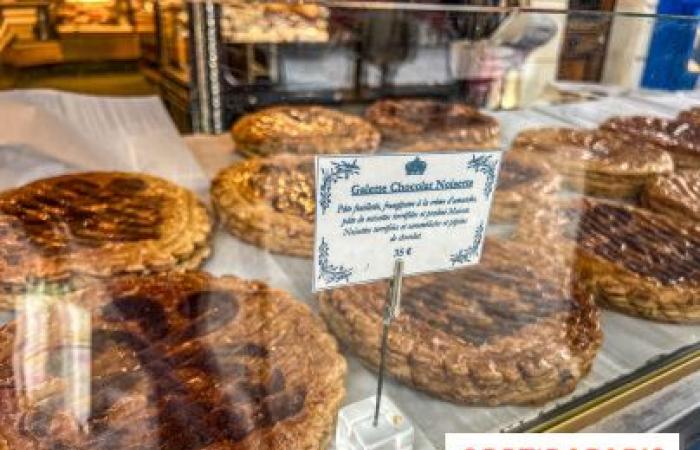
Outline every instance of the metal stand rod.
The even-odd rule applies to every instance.
[[[379,418],[384,378],[386,354],[388,347],[388,338],[390,326],[393,319],[397,317],[400,311],[401,294],[401,290],[404,262],[400,259],[396,259],[393,278],[390,282],[386,305],[384,313],[381,345],[380,352],[380,360],[375,410],[373,426],[377,428]]]
[[[387,347],[388,339],[389,326],[385,323],[383,327],[379,369],[377,390],[375,412],[373,422],[373,426],[377,427],[379,418],[384,377],[386,348]]]

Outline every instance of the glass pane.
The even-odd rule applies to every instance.
[[[0,381],[0,447],[102,449],[327,448],[338,434],[346,443],[382,444],[423,449],[442,448],[445,432],[572,430],[651,431],[694,404],[692,377],[676,387],[669,376],[672,367],[700,362],[700,111],[697,9],[688,2],[576,1],[508,1],[397,3],[371,2],[276,3],[236,0],[217,2],[68,0],[0,3]],[[495,187],[489,220],[479,233],[443,239],[460,265],[484,248],[478,265],[404,277],[400,312],[388,330],[382,426],[358,432],[352,425],[372,417],[389,284],[386,280],[312,293],[315,269],[347,278],[347,267],[334,263],[316,230],[324,183],[347,182],[354,169],[316,176],[316,155],[353,155],[351,159],[406,153],[406,176],[425,177],[426,159],[447,153],[468,156],[478,177],[491,177]],[[379,191],[357,206],[357,217],[378,227],[423,226],[417,193],[387,198]],[[622,394],[651,377],[664,388],[658,421],[633,419]],[[590,406],[605,400],[615,412],[606,421],[592,415]],[[430,214],[473,220],[464,210],[433,208]],[[387,249],[379,247],[351,262],[368,265]],[[503,152],[501,166],[483,164],[492,149]]]

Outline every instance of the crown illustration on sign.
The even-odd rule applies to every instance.
[[[418,157],[415,158],[415,159],[409,162],[405,166],[407,176],[408,175],[423,175],[427,167],[427,163]]]

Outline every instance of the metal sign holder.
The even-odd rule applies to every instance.
[[[388,336],[391,323],[400,313],[401,293],[404,265],[403,259],[397,259],[395,262],[393,277],[389,284],[389,286],[383,320],[382,338],[380,352],[380,360],[377,389],[376,404],[373,422],[374,427],[378,426],[382,395],[384,378],[386,354],[388,350]]]
[[[399,450],[409,450],[413,448],[415,430],[410,420],[392,401],[389,397],[383,399],[383,391],[384,377],[388,347],[390,326],[400,312],[402,279],[404,271],[404,260],[395,260],[393,277],[390,281],[383,315],[379,370],[376,395],[341,408],[336,433],[336,449],[341,450],[355,449],[366,450],[376,448]]]

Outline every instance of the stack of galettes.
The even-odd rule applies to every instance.
[[[367,109],[365,119],[319,106],[275,106],[244,116],[234,124],[232,132],[237,152],[247,158],[222,171],[213,181],[212,198],[218,213],[227,229],[240,239],[277,253],[303,257],[312,257],[315,206],[314,167],[313,154],[349,154],[374,153],[380,148],[403,152],[490,149],[498,146],[500,133],[497,121],[463,104],[414,99],[396,100],[380,100]]]
[[[189,191],[160,178],[140,174],[103,172],[74,174],[42,180],[0,194],[0,308],[16,311],[16,319],[0,328],[0,449],[41,449],[183,448],[194,449],[283,448],[312,449],[325,447],[344,394],[346,364],[324,322],[298,300],[261,282],[209,275],[198,269],[210,253],[212,222],[207,208]],[[454,271],[406,278],[402,312],[389,336],[388,372],[400,381],[449,401],[478,405],[541,403],[572,391],[591,366],[602,340],[596,303],[645,318],[676,322],[700,322],[700,110],[689,110],[672,120],[639,117],[610,119],[597,130],[533,129],[519,134],[503,161],[491,220],[519,224],[513,240],[487,238],[481,264]],[[232,127],[236,148],[246,158],[223,170],[212,183],[212,201],[225,228],[241,240],[277,253],[308,258],[312,252],[315,210],[314,153],[371,153],[380,149],[405,152],[489,149],[497,145],[500,131],[496,120],[461,104],[422,100],[382,100],[369,108],[364,119],[317,106],[276,106],[245,116]],[[378,365],[384,282],[327,291],[318,297],[321,316],[335,336],[370,367]],[[564,199],[560,192],[585,194]]]
[[[574,191],[585,194],[584,198],[551,201],[544,205],[525,208],[516,233],[520,240],[553,242],[570,252],[568,262],[577,272],[581,289],[595,298],[600,304],[622,312],[652,320],[679,323],[700,323],[700,130],[699,112],[695,109],[682,112],[674,119],[636,116],[609,118],[597,130],[541,129],[525,131],[516,138],[511,153],[548,162],[563,178],[565,184]]]

